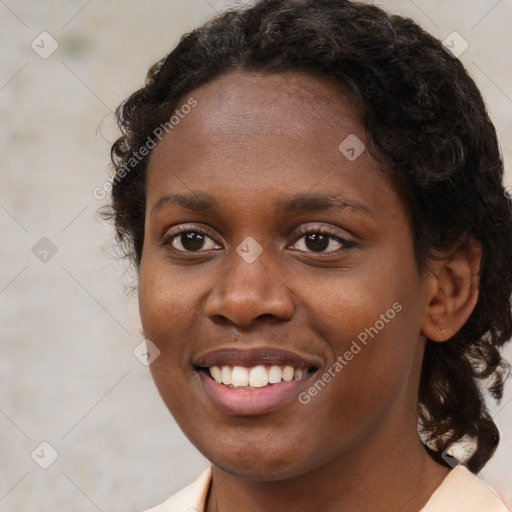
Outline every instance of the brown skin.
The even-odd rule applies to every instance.
[[[350,133],[365,142],[367,137],[349,100],[336,86],[325,80],[291,72],[278,75],[228,74],[192,92],[199,103],[155,149],[148,166],[146,229],[139,281],[140,314],[145,335],[162,350],[150,369],[163,400],[188,438],[212,462],[213,482],[207,501],[206,512],[221,511],[343,511],[418,512],[450,471],[429,458],[417,436],[417,392],[426,336],[439,342],[448,339],[463,325],[477,302],[480,251],[476,244],[464,244],[445,261],[432,264],[432,272],[421,274],[416,266],[409,216],[402,201],[367,150],[352,163],[337,148]],[[367,327],[372,326],[396,301],[404,307],[306,406],[295,400],[268,414],[246,417],[223,414],[210,400],[192,363],[197,354],[219,347],[273,346],[312,355],[323,364],[304,386],[304,391],[319,378]],[[299,193],[338,194],[367,208],[367,212],[348,207],[333,210],[296,212],[285,215],[276,210],[275,202]],[[192,212],[169,203],[151,215],[152,208],[164,194],[193,192],[209,192],[219,202],[219,212]],[[353,243],[351,247],[328,238],[323,252],[298,230],[322,228]],[[209,229],[210,235],[195,247],[178,237],[164,246],[166,237],[196,227]],[[249,264],[236,253],[237,246],[250,235],[264,250],[257,260]]]

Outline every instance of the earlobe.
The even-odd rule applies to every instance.
[[[433,323],[435,327],[442,336],[446,331],[445,329],[440,328],[436,322],[434,321]]]
[[[432,341],[441,342],[448,340],[461,329],[475,308],[478,298],[482,252],[479,244],[474,239],[466,239],[453,250],[448,253],[441,259],[435,262],[430,278],[432,284],[426,313],[422,326],[422,333]]]

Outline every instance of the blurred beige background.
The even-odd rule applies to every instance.
[[[96,212],[102,204],[91,191],[105,182],[110,144],[113,140],[112,111],[131,92],[142,84],[148,66],[173,48],[180,35],[232,3],[218,0],[149,0],[145,1],[51,0],[44,2],[0,0],[0,27],[3,43],[0,55],[1,176],[0,213],[0,512],[59,510],[137,512],[166,498],[195,478],[207,464],[179,430],[157,394],[147,368],[132,353],[141,341],[136,296],[126,296],[124,286],[131,278],[124,265],[115,259],[111,227],[101,221]],[[374,3],[412,17],[441,40],[457,31],[470,46],[460,57],[482,90],[501,139],[509,180],[512,185],[512,72],[510,54],[512,43],[512,0],[388,0]],[[501,405],[491,408],[502,433],[502,445],[481,475],[512,505],[512,381]],[[512,361],[512,347],[506,355]]]

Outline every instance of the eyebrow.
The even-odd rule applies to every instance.
[[[328,210],[348,208],[374,217],[370,209],[365,204],[346,198],[339,194],[302,193],[280,200],[275,203],[276,209],[278,213],[285,214],[307,212],[328,211]],[[219,203],[214,197],[208,194],[200,192],[193,192],[189,193],[174,193],[163,196],[154,204],[149,216],[152,216],[165,207],[169,205],[177,205],[192,212],[213,214],[219,211]]]

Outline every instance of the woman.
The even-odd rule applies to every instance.
[[[162,398],[187,437],[212,464],[196,482],[151,511],[318,510],[335,511],[506,511],[505,503],[475,475],[495,452],[499,437],[480,390],[484,380],[493,396],[500,400],[508,367],[499,352],[512,334],[511,301],[512,209],[502,183],[503,171],[495,131],[476,86],[459,61],[409,19],[389,15],[375,7],[342,0],[262,0],[250,8],[228,11],[185,37],[173,51],[150,69],[145,86],[128,98],[117,111],[122,135],[111,148],[114,169],[112,213],[119,239],[138,270],[140,315],[148,346],[158,354],[150,368]],[[455,442],[469,442],[469,456],[460,465],[452,456]]]

